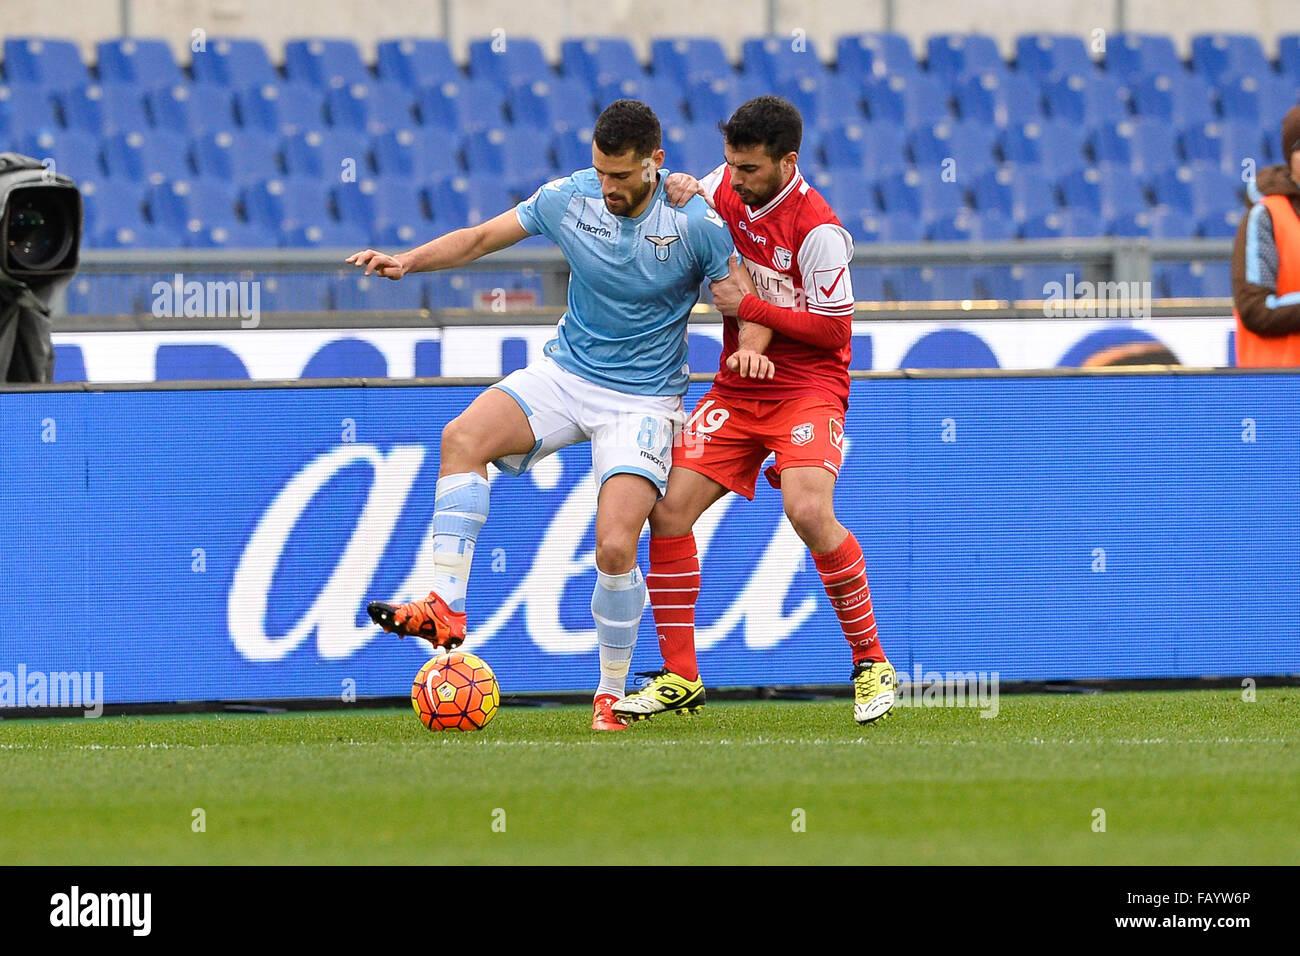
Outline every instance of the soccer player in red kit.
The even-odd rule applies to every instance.
[[[885,717],[894,705],[896,676],[880,645],[861,547],[834,514],[833,493],[842,458],[854,300],[849,273],[853,242],[823,198],[803,180],[797,165],[803,122],[795,106],[776,96],[760,96],[741,105],[722,128],[726,161],[701,182],[680,174],[669,178],[669,194],[676,202],[700,192],[727,224],[756,291],[735,294],[739,301],[714,301],[721,311],[740,317],[724,319],[724,356],[712,388],[694,408],[675,451],[667,492],[651,512],[649,592],[665,665],[644,687],[615,704],[612,710],[635,720],[670,710],[696,710],[706,699],[694,648],[694,610],[700,587],[699,560],[692,529],[701,514],[730,490],[753,500],[758,472],[770,452],[776,463],[763,472],[770,483],[781,490],[786,517],[809,548],[852,653],[855,721],[865,725]]]

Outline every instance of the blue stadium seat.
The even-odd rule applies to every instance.
[[[259,40],[246,38],[221,38],[208,38],[206,49],[192,53],[191,68],[195,83],[208,83],[230,88],[238,87],[243,88],[279,83],[279,79],[267,53]]]
[[[765,92],[770,92],[762,82],[748,76],[730,76],[723,78],[696,78],[688,84],[685,101],[692,122],[714,124],[727,120],[742,103]]]
[[[45,132],[56,134],[63,129],[56,116],[54,100],[45,87],[26,84],[0,85],[0,134],[15,138],[24,135]]]
[[[1281,113],[1274,114],[1272,107],[1273,95],[1273,84],[1267,80],[1250,75],[1223,76],[1217,89],[1223,116],[1237,122],[1274,125],[1280,120]],[[1269,104],[1267,111],[1262,108],[1266,100]]]
[[[321,178],[337,182],[345,171],[350,169],[356,179],[362,179],[366,173],[365,162],[366,143],[356,132],[343,129],[301,131],[287,136],[281,141],[281,151],[286,175],[290,177]]]
[[[196,220],[191,222],[182,233],[185,247],[194,248],[225,248],[232,249],[255,248],[273,248],[279,245],[279,238],[276,234],[245,223],[234,223],[226,225],[207,225]]]
[[[145,225],[135,227],[122,224],[119,220],[110,219],[109,223],[101,228],[93,238],[92,246],[96,248],[113,249],[147,249],[182,248],[184,241],[183,235],[173,230]]]
[[[1156,239],[1185,239],[1197,236],[1198,224],[1196,220],[1168,207],[1156,207],[1156,208],[1140,212],[1134,215],[1140,220],[1145,216],[1148,229],[1146,234]]]
[[[358,269],[351,273],[346,273],[333,277],[330,281],[330,307],[336,311],[413,310],[423,308],[423,289],[419,283],[403,281],[396,282],[376,276],[366,276]]]
[[[479,131],[467,136],[464,141],[464,152],[467,169],[471,175],[490,175],[502,177],[505,188],[518,195],[528,195],[556,173],[548,155],[538,148],[538,132],[527,127],[513,128],[506,127]]]
[[[1058,207],[1055,187],[1049,182],[1045,182],[1040,172],[1034,168],[1020,168],[1009,164],[987,172],[975,179],[972,191],[975,208],[983,213],[1000,214],[1018,223],[1057,211]]]
[[[972,266],[951,265],[930,267],[929,273],[931,294],[936,300],[951,301],[959,301],[979,298],[977,268]]]
[[[987,73],[963,78],[956,83],[955,91],[958,113],[962,120],[1004,127],[1012,123],[1022,123],[1042,116],[1041,91],[1037,81],[1019,73],[1001,73]]]
[[[1195,221],[1210,215],[1241,207],[1243,203],[1244,186],[1240,178],[1232,176],[1215,167],[1200,165],[1183,165],[1169,174],[1152,177],[1150,185],[1157,204],[1169,207]]]
[[[1177,297],[1195,298],[1204,295],[1200,272],[1193,273],[1191,262],[1180,263],[1154,263],[1152,271],[1153,278],[1152,293],[1156,298]]]
[[[1014,301],[1020,298],[1020,290],[1019,283],[1013,278],[1011,266],[985,266],[979,270],[977,280],[979,291],[982,298],[1008,301]]]
[[[1086,165],[1084,150],[1087,138],[1087,130],[1075,123],[1044,120],[1010,126],[998,134],[998,148],[1004,161],[1027,167],[1042,164],[1054,173],[1066,172]]]
[[[1017,265],[1012,267],[1012,276],[1019,289],[1018,298],[1026,300],[1043,300],[1056,291],[1050,288],[1051,284],[1068,285],[1067,276],[1073,275],[1077,284],[1086,272],[1080,264],[1050,263],[1051,264]]]
[[[488,80],[471,80],[467,81],[450,81],[421,88],[417,94],[417,107],[422,125],[439,127],[444,130],[464,133],[502,126],[505,122],[505,92],[495,82]]]
[[[1024,239],[1055,238],[1069,237],[1074,238],[1091,238],[1103,235],[1104,227],[1100,216],[1095,212],[1079,208],[1063,210],[1029,218],[1021,225],[1021,235]]]
[[[881,212],[876,192],[874,179],[858,169],[838,169],[831,172],[822,172],[808,177],[812,185],[823,197],[846,225],[845,217],[856,218],[869,214],[875,215]]]
[[[1281,74],[1296,84],[1300,84],[1300,33],[1283,35],[1278,38],[1278,46],[1279,50],[1278,63]]]
[[[1015,41],[1017,71],[1033,77],[1043,78],[1056,74],[1076,74],[1090,76],[1097,71],[1082,37],[1066,34],[1021,34]]]
[[[337,248],[355,251],[358,241],[357,229],[353,226],[336,222],[325,222],[318,224],[298,225],[282,233],[280,237],[281,245],[292,248]]]
[[[814,43],[805,37],[798,38],[788,35],[749,38],[742,43],[742,72],[769,87],[776,87],[798,77],[808,77],[820,81],[826,74],[826,68],[817,54]]]
[[[592,164],[592,129],[589,127],[584,129],[569,129],[557,133],[552,140],[552,150],[558,169],[565,174],[574,171],[589,168]],[[683,170],[694,174],[696,171]]]
[[[540,46],[535,40],[512,35],[508,37],[502,34],[498,39],[491,38],[474,40],[469,43],[469,73],[472,78],[491,80],[504,90],[517,82],[554,78],[554,74],[547,62]]]
[[[1105,63],[1107,72],[1123,81],[1135,76],[1165,75],[1170,76],[1185,74],[1186,70],[1176,51],[1172,38],[1165,34],[1150,34],[1134,32],[1122,32],[1107,37]]]
[[[1254,162],[1256,168],[1266,164],[1266,145],[1277,136],[1263,134],[1260,127],[1250,123],[1217,122],[1197,125],[1183,130],[1180,139],[1185,160],[1189,163],[1205,163],[1217,166],[1230,175],[1240,175],[1243,170],[1243,162],[1248,159]]]
[[[1235,237],[1240,222],[1244,215],[1244,207],[1240,206],[1216,212],[1212,212],[1203,217],[1199,222],[1197,231],[1200,236],[1208,238],[1230,238]]]
[[[562,41],[560,49],[564,75],[583,81],[589,93],[593,93],[610,82],[628,78],[638,78],[644,71],[629,41],[620,37],[605,36],[572,38]]]
[[[1174,129],[1166,123],[1150,120],[1137,120],[1126,125],[1132,126],[1130,168],[1133,172],[1148,175],[1168,171],[1179,165],[1178,141]]]
[[[461,80],[461,75],[446,41],[441,39],[415,38],[381,40],[377,47],[377,73],[382,81],[399,84],[409,89]]]
[[[340,221],[353,223],[361,229],[374,224],[392,223],[425,228],[429,222],[419,190],[414,182],[408,180],[388,179],[382,180],[364,179],[357,182],[336,184],[331,189],[331,195]]]
[[[996,41],[990,36],[979,34],[949,34],[933,34],[927,38],[927,68],[930,74],[950,80],[959,77],[978,75],[986,72],[1005,73],[1007,68],[998,51]]]
[[[261,279],[261,299],[260,306],[263,311],[324,311],[329,309],[329,284],[331,277],[320,273],[271,273]]]
[[[243,189],[243,203],[249,222],[281,236],[301,227],[331,223],[329,186],[320,179],[274,178]]]
[[[883,209],[890,216],[902,216],[933,220],[957,213],[964,207],[964,192],[960,184],[952,182],[941,182],[937,171],[931,175],[923,175],[915,170],[908,170],[883,177],[877,184]]]
[[[836,46],[837,68],[841,75],[856,78],[861,84],[870,78],[881,78],[892,75],[909,76],[917,74],[920,70],[907,37],[899,33],[889,32],[869,32],[840,36]]]
[[[103,178],[104,173],[100,160],[100,144],[97,137],[80,131],[65,130],[56,133],[47,131],[29,135],[19,141],[21,151],[42,161],[49,160],[53,162],[55,171],[69,175],[78,180],[86,179],[97,180]]]
[[[1211,87],[1203,78],[1181,72],[1177,74],[1150,75],[1137,78],[1132,90],[1134,111],[1140,117],[1169,123],[1180,129],[1192,124],[1213,121],[1216,117]]]
[[[622,98],[640,99],[652,108],[660,120],[661,126],[678,125],[688,122],[683,94],[683,86],[668,77],[643,75],[604,83],[596,92],[596,111],[601,111],[613,101]]]
[[[440,223],[439,228],[456,228],[485,221],[512,207],[515,203],[512,195],[498,176],[486,175],[452,176],[425,191],[435,222]]]
[[[656,37],[651,43],[651,69],[656,76],[668,79],[683,87],[696,78],[728,77],[734,72],[719,41],[712,37],[687,37]]]
[[[1264,53],[1258,37],[1248,34],[1213,33],[1196,35],[1192,38],[1191,51],[1192,70],[1213,83],[1218,83],[1222,78],[1235,75],[1251,75],[1262,77],[1271,73],[1272,69]]]
[[[933,270],[928,268],[914,267],[897,267],[883,271],[883,286],[888,301],[929,301],[934,299],[933,284]]]
[[[908,137],[908,145],[914,164],[923,172],[938,172],[945,169],[951,170],[951,174],[965,181],[977,178],[996,165],[993,153],[996,132],[994,128],[978,123],[960,123],[945,120],[912,130]]]
[[[937,122],[950,116],[948,104],[948,88],[944,82],[930,75],[918,74],[908,77],[896,75],[869,80],[865,85],[865,98],[868,115],[872,123],[887,122],[913,126]]]
[[[906,158],[905,130],[901,125],[882,123],[854,123],[826,131],[821,140],[827,166],[832,169],[845,168],[863,172],[874,178],[905,169],[907,163]]]
[[[121,37],[114,39],[101,41],[96,44],[97,58],[97,71],[102,84],[131,84],[141,88],[173,85],[184,80],[166,41],[158,38]]]
[[[566,77],[519,82],[511,86],[507,96],[507,103],[514,126],[529,126],[550,132],[559,129],[588,127],[594,123],[593,97],[587,86],[580,80]]]
[[[722,137],[715,125],[697,124],[670,127],[664,130],[665,165],[700,176],[714,169],[723,159]]]
[[[414,98],[403,85],[386,82],[358,83],[332,88],[326,94],[325,101],[327,116],[332,128],[364,131],[370,135],[376,135],[390,129],[406,129],[415,125]]]
[[[192,141],[191,151],[198,174],[203,177],[227,180],[242,186],[281,175],[277,142],[260,131],[240,131],[205,134]]]
[[[854,213],[837,211],[837,215],[841,222],[855,242],[874,242],[881,241],[882,232],[884,228],[884,218],[879,212],[865,211]],[[858,294],[858,271],[851,271],[855,285],[855,294]],[[868,271],[878,274],[879,270],[872,268]]]
[[[1042,87],[1047,116],[1055,120],[1092,126],[1108,122],[1113,123],[1130,117],[1129,102],[1131,95],[1127,87],[1114,78],[1103,74],[1092,76],[1072,74],[1046,79]]]
[[[953,214],[933,220],[928,224],[927,239],[934,241],[1007,241],[1017,238],[1018,226],[1010,218],[997,212],[985,212],[963,209]]]
[[[110,177],[152,183],[173,179],[185,179],[193,175],[189,160],[188,142],[182,134],[163,130],[144,130],[114,134],[102,140],[101,145],[106,172]]]
[[[285,71],[289,82],[307,84],[322,89],[334,86],[369,82],[372,78],[363,61],[356,45],[351,39],[331,38],[299,38],[285,41]]]
[[[82,194],[85,222],[83,231],[87,237],[98,237],[119,226],[134,230],[145,228],[147,224],[145,216],[145,186],[137,182],[109,179],[97,176],[79,181],[79,188]]]
[[[154,225],[181,231],[188,229],[195,222],[199,228],[230,227],[242,224],[235,213],[239,197],[238,190],[228,182],[209,180],[174,180],[150,186],[146,194],[146,209],[150,222]],[[271,245],[275,245],[273,232]]]
[[[50,37],[16,36],[5,38],[3,46],[5,76],[9,84],[37,85],[49,90],[62,89],[85,85],[91,82],[88,70],[82,61],[76,43],[70,40]]]
[[[265,84],[236,91],[235,97],[236,107],[244,129],[262,131],[277,134],[286,134],[301,130],[320,130],[326,128],[323,106],[323,93],[317,88],[301,83]]]
[[[233,131],[238,125],[235,118],[233,94],[228,88],[208,83],[182,83],[167,87],[151,89],[146,95],[146,101],[155,126],[194,136],[209,132]]]
[[[856,81],[842,76],[832,75],[820,80],[807,76],[788,79],[778,86],[778,93],[793,103],[800,112],[803,120],[805,139],[811,129],[840,127],[846,124],[865,122],[865,114],[862,106],[860,87]]]
[[[92,85],[62,91],[55,95],[61,105],[67,127],[99,136],[120,132],[140,131],[150,128],[141,91],[134,86],[115,85],[104,86]]]
[[[372,140],[371,152],[376,170],[381,177],[394,177],[429,182],[460,173],[458,157],[461,149],[460,136],[434,127],[417,127],[411,129],[389,130]],[[588,149],[588,166],[591,154]]]
[[[1065,206],[1072,210],[1081,210],[1097,214],[1106,220],[1112,220],[1129,213],[1135,213],[1144,210],[1147,205],[1143,190],[1137,178],[1126,169],[1106,164],[1082,170],[1076,170],[1063,176],[1059,182],[1059,188]]]

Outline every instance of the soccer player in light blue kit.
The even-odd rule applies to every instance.
[[[487,463],[521,476],[537,461],[565,446],[589,440],[599,489],[596,518],[597,583],[591,604],[598,637],[601,675],[593,706],[593,730],[620,730],[627,725],[609,709],[623,695],[647,587],[637,563],[637,543],[651,509],[666,488],[674,437],[685,417],[682,401],[688,382],[686,324],[703,280],[753,290],[747,272],[732,259],[734,248],[725,224],[699,196],[675,209],[664,194],[660,122],[648,105],[620,99],[604,110],[593,129],[593,167],[545,185],[516,208],[473,228],[458,230],[396,257],[365,249],[347,260],[371,273],[397,280],[411,272],[455,268],[536,234],[546,235],[561,247],[571,267],[567,309],[541,359],[489,388],[443,429],[433,525],[435,564],[433,589],[426,599],[395,606],[377,601],[369,605],[370,616],[389,632],[419,636],[447,649],[459,645],[466,635],[465,597],[475,540],[488,515]]]

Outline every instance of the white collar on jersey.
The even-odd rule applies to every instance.
[[[800,170],[797,165],[790,180],[775,197],[758,209],[753,209],[746,204],[745,208],[750,222],[756,221],[775,209],[782,201],[794,191],[799,189],[803,181]]]

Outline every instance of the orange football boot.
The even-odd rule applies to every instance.
[[[619,699],[613,695],[606,694],[595,697],[593,704],[593,716],[592,729],[596,731],[615,731],[627,729],[628,725],[624,719],[613,713],[612,706]]]
[[[372,620],[386,631],[396,634],[400,637],[415,636],[429,641],[436,646],[451,650],[460,645],[466,637],[466,613],[453,612],[443,599],[432,590],[425,600],[406,603],[396,606],[380,602],[369,603],[367,610]]]

